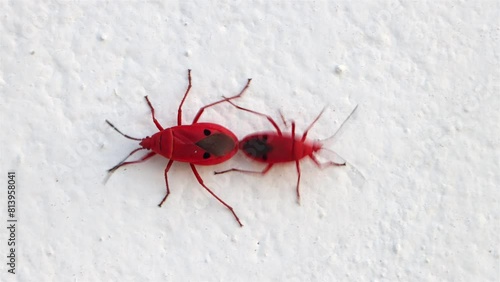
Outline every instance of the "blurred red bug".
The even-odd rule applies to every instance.
[[[261,174],[266,174],[275,164],[280,163],[295,162],[298,175],[296,187],[297,200],[300,204],[300,192],[299,188],[301,175],[300,163],[299,162],[302,158],[308,157],[321,169],[330,166],[345,166],[347,163],[338,163],[331,161],[326,163],[322,163],[315,157],[314,153],[322,149],[325,149],[320,141],[310,141],[306,139],[309,131],[321,116],[325,110],[324,108],[308,127],[300,138],[295,135],[295,121],[291,122],[291,134],[282,133],[275,121],[268,115],[245,108],[239,106],[230,101],[227,101],[238,109],[252,113],[267,118],[276,130],[276,132],[271,131],[259,132],[248,135],[239,141],[239,147],[247,157],[259,162],[268,164],[262,171],[251,171],[234,168],[223,171],[215,172],[213,174],[220,174],[234,171],[246,173]],[[341,128],[357,109],[357,104],[356,106],[332,137],[326,139],[333,138]],[[285,123],[283,116],[281,116]]]

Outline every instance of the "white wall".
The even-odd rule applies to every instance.
[[[16,275],[7,274],[8,230],[1,228],[2,281],[181,281],[462,281],[499,281],[499,114],[500,90],[498,1],[217,1],[218,5],[202,1],[1,1],[0,26],[1,159],[0,163],[2,220],[7,225],[7,172],[14,169],[17,179]],[[224,164],[198,168],[206,184],[236,210],[245,227],[239,228],[229,212],[199,185],[186,163],[175,163],[168,176],[172,193],[162,209],[156,206],[165,193],[164,170],[167,160],[161,157],[117,171],[104,186],[105,172],[138,146],[136,142],[123,138],[103,122],[108,119],[129,135],[143,137],[157,132],[143,97],[148,94],[163,126],[176,125],[177,107],[187,86],[187,68],[193,69],[193,88],[184,106],[183,119],[189,123],[201,106],[238,92],[250,76],[253,80],[248,92],[236,103],[272,115],[280,124],[279,111],[296,122],[301,133],[325,105],[329,108],[308,135],[312,140],[330,137],[356,104],[360,105],[355,117],[348,121],[342,135],[325,145],[349,161],[350,167],[318,170],[310,160],[302,161],[301,206],[295,201],[295,164],[276,166],[265,176],[230,174],[214,176],[212,171],[233,168],[262,169],[240,153]],[[271,128],[267,121],[225,105],[208,110],[201,120],[225,125],[241,138],[250,133]]]

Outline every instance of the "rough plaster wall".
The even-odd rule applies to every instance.
[[[0,200],[2,221],[7,222],[7,171],[16,170],[17,182],[16,275],[7,273],[8,229],[1,228],[2,281],[111,281],[115,280],[190,281],[493,281],[499,280],[499,90],[499,1],[217,1],[217,5],[202,1],[5,1],[0,1],[0,58],[1,152],[0,173],[4,178]],[[167,160],[160,157],[116,172],[104,186],[105,172],[138,145],[117,134],[104,123],[107,118],[129,135],[144,137],[156,131],[143,97],[148,94],[164,127],[175,125],[178,105],[187,85],[187,68],[193,69],[193,87],[183,110],[184,121],[189,123],[200,107],[221,97],[236,94],[251,76],[253,84],[238,104],[270,114],[279,122],[279,111],[296,122],[301,133],[325,105],[329,108],[308,135],[312,140],[330,137],[357,103],[359,108],[337,139],[326,144],[349,162],[349,167],[318,170],[310,160],[302,161],[302,205],[295,203],[295,165],[276,166],[265,176],[230,174],[214,176],[213,171],[236,167],[262,169],[241,154],[218,166],[198,168],[206,184],[237,211],[245,227],[240,229],[228,211],[200,187],[187,164],[175,163],[168,175],[172,193],[163,208],[156,207],[166,191],[163,174]],[[271,129],[267,121],[221,104],[205,113],[202,120],[226,125],[240,138],[252,132]]]

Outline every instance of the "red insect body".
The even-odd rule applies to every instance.
[[[186,162],[198,165],[213,165],[221,163],[231,158],[238,151],[237,142],[237,137],[230,131],[224,127],[211,123],[196,123],[191,125],[184,125],[168,128],[142,140],[140,144],[143,148],[151,150],[157,154],[169,159],[181,162]]]
[[[228,129],[220,125],[212,123],[199,123],[197,122],[205,109],[220,103],[240,97],[249,86],[251,79],[249,79],[246,85],[238,95],[220,100],[200,108],[191,125],[182,125],[182,106],[188,94],[191,87],[191,69],[188,73],[189,85],[179,106],[178,111],[178,125],[170,128],[164,129],[160,124],[155,117],[155,111],[147,96],[145,97],[152,113],[152,119],[159,131],[150,137],[140,138],[134,138],[122,133],[112,124],[106,120],[106,122],[118,132],[127,138],[140,141],[140,148],[134,150],[121,162],[107,171],[111,173],[120,167],[131,164],[142,162],[157,154],[170,159],[165,170],[166,194],[159,204],[160,208],[170,194],[167,174],[174,161],[189,163],[194,174],[198,181],[209,193],[230,210],[240,226],[243,226],[232,207],[227,204],[208,188],[197,171],[194,165],[213,165],[221,163],[231,158],[238,151],[238,141],[236,136]],[[147,155],[136,161],[125,162],[126,159],[138,151],[143,149],[152,150]]]
[[[250,134],[242,139],[239,146],[242,151],[249,157],[257,161],[270,164],[292,162],[308,156],[313,156],[313,153],[321,149],[322,145],[318,142],[313,143],[307,140],[303,142],[300,139],[289,134],[285,134],[279,135],[275,132],[260,132],[258,133]]]
[[[237,108],[260,116],[266,117],[271,123],[277,132],[260,132],[248,135],[240,141],[239,148],[249,157],[256,161],[268,164],[262,171],[251,171],[234,168],[219,172],[214,173],[219,174],[234,171],[249,173],[266,174],[272,167],[275,163],[282,163],[295,162],[298,175],[296,187],[297,199],[300,204],[300,192],[299,188],[301,173],[299,161],[308,156],[320,169],[329,166],[345,166],[345,163],[336,163],[334,162],[320,163],[313,154],[323,148],[321,142],[311,142],[306,139],[308,132],[320,117],[324,109],[309,126],[300,138],[295,135],[295,122],[292,121],[292,125],[291,134],[283,134],[275,122],[270,116],[251,110],[238,106],[230,101],[227,101]],[[356,110],[357,106],[349,116]]]

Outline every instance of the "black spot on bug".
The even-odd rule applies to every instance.
[[[203,155],[203,158],[206,159],[210,158],[210,154],[207,152],[206,151]]]
[[[235,140],[228,136],[224,134],[220,133],[215,133],[210,135],[195,143],[198,146],[210,154],[219,157],[224,156],[230,152],[235,148],[236,144]],[[211,133],[208,129],[203,132],[207,131]]]
[[[256,136],[247,140],[242,144],[240,148],[250,157],[260,159],[267,160],[267,154],[273,149],[272,146],[267,143],[267,135],[265,135],[260,138]]]
[[[211,131],[207,129],[204,130],[204,135],[207,136],[209,136],[211,133]]]

